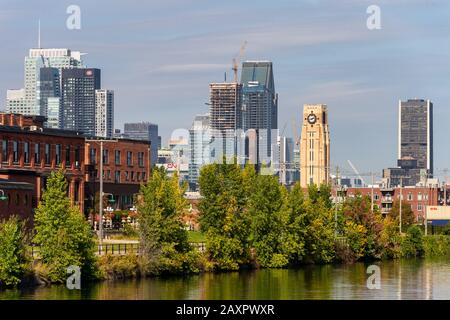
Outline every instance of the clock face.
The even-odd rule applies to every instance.
[[[308,114],[307,120],[310,124],[314,124],[316,121],[316,116],[314,114],[310,114],[309,116]]]

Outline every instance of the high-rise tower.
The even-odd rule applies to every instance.
[[[429,174],[433,174],[433,104],[430,100],[416,99],[410,99],[406,101],[399,101],[399,108],[398,147],[398,160],[409,156],[417,161],[417,167],[420,169],[426,169]]]
[[[69,130],[81,131],[89,135],[95,135],[95,115],[96,105],[95,100],[96,94],[96,90],[101,88],[100,69],[86,68],[78,68],[70,69],[62,68],[62,128]]]
[[[259,138],[258,141],[259,159],[258,161],[267,163],[271,161],[271,151],[272,145],[276,145],[277,134],[272,134],[272,130],[278,128],[277,117],[278,119],[278,97],[275,90],[272,61],[245,61],[242,66],[241,80],[243,96],[242,105],[242,122],[244,131],[251,129],[255,129]]]
[[[326,104],[305,104],[303,110],[303,122],[301,135],[300,152],[300,166],[301,186],[305,188],[311,184],[319,185],[323,183],[329,183],[330,167],[330,142],[328,122],[328,112]]]
[[[242,96],[241,94],[242,86],[235,82],[230,83],[210,83],[210,124],[211,134],[213,138],[216,152],[213,155],[213,161],[221,162],[224,156],[225,156],[227,160],[230,160],[237,155],[237,138],[236,136],[237,130],[242,128],[241,101]]]

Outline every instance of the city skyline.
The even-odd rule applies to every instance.
[[[123,123],[147,119],[159,124],[165,142],[169,139],[169,134],[177,128],[189,128],[195,115],[207,111],[208,83],[222,81],[224,71],[231,78],[231,61],[243,40],[248,40],[245,60],[264,59],[273,61],[279,97],[279,129],[289,122],[285,134],[292,137],[291,118],[295,116],[298,134],[302,107],[306,103],[323,103],[328,105],[330,116],[330,128],[332,145],[331,158],[332,165],[346,166],[346,160],[350,159],[361,172],[374,171],[378,172],[396,162],[397,150],[397,101],[412,98],[432,99],[435,106],[435,175],[441,175],[440,169],[446,167],[450,152],[443,148],[446,119],[450,119],[450,112],[446,107],[450,102],[450,94],[446,88],[446,80],[450,67],[447,58],[444,27],[449,23],[437,14],[450,6],[442,1],[421,1],[389,3],[381,0],[382,30],[369,31],[366,27],[368,1],[348,1],[338,6],[331,1],[306,1],[300,4],[289,1],[277,6],[262,2],[254,7],[255,12],[249,20],[242,19],[249,5],[239,3],[242,9],[229,16],[235,3],[213,5],[201,1],[195,5],[172,1],[179,6],[172,12],[173,16],[157,16],[162,13],[167,14],[167,4],[140,4],[142,13],[129,7],[118,5],[108,7],[100,16],[100,9],[84,1],[79,2],[83,22],[81,30],[72,31],[65,29],[66,3],[46,7],[46,11],[27,8],[24,1],[6,2],[0,14],[1,37],[6,46],[5,62],[0,70],[0,87],[2,108],[6,99],[6,89],[21,87],[23,62],[22,58],[29,48],[37,45],[37,19],[41,19],[42,47],[66,47],[88,53],[83,59],[85,65],[102,69],[105,87],[116,90],[116,128],[121,128]],[[226,17],[236,22],[232,27],[214,25],[215,20]],[[181,93],[182,100],[169,94],[174,88]],[[175,19],[179,20],[178,27],[167,26]],[[432,27],[426,23],[431,15],[435,22]],[[7,39],[21,38],[20,44]],[[15,19],[18,12],[23,15],[23,19]],[[160,26],[167,27],[162,34]],[[357,129],[358,135],[350,134]]]

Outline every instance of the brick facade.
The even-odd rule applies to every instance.
[[[84,137],[76,132],[50,129],[44,129],[35,126],[33,122],[21,121],[20,118],[6,123],[21,124],[25,126],[0,126],[0,178],[6,181],[27,183],[33,186],[33,192],[30,200],[31,206],[28,210],[26,216],[32,217],[33,211],[41,197],[48,176],[55,170],[63,169],[68,180],[69,195],[73,205],[79,205],[81,210],[84,210],[84,178],[85,174],[84,159]],[[3,113],[0,117],[7,118]]]
[[[150,159],[150,143],[146,141],[123,139],[103,141],[103,190],[107,199],[114,198],[115,202],[108,205],[115,209],[127,209],[133,206],[134,195],[138,193],[141,184],[146,183],[151,170]],[[87,139],[85,151],[85,161],[87,166],[86,179],[86,199],[88,199],[87,210],[87,214],[97,210],[95,202],[95,196],[99,191],[99,184],[100,174],[99,170],[100,156],[100,142]]]

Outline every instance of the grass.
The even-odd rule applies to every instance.
[[[204,234],[199,231],[188,231],[188,236],[189,242],[205,242],[206,240]]]

